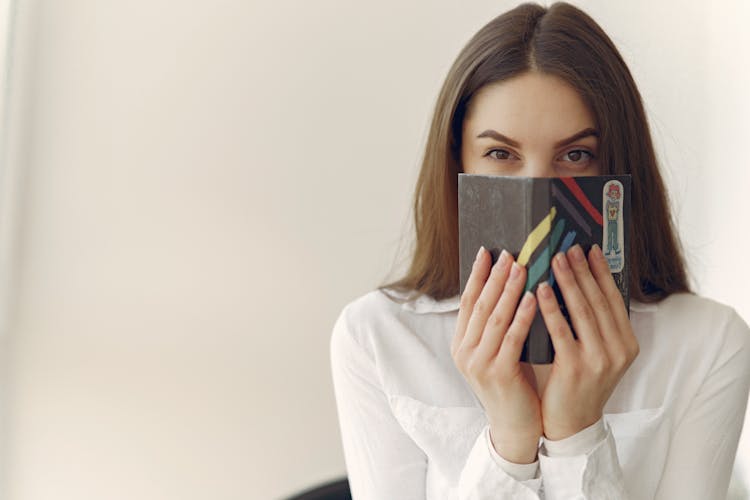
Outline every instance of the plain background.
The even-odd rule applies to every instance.
[[[6,62],[10,67],[1,173],[0,254],[2,285],[2,498],[14,500],[221,499],[276,498],[345,473],[329,370],[328,337],[343,305],[392,277],[408,253],[411,196],[436,96],[451,62],[474,31],[517,2],[398,1],[98,0],[17,0]],[[750,5],[742,0],[711,2],[633,0],[628,2],[576,1],[600,23],[620,49],[642,92],[697,291],[733,306],[750,320],[747,202],[750,181],[748,153]],[[750,472],[750,440],[743,436],[737,470]]]

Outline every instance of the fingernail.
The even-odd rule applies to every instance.
[[[594,254],[594,257],[600,260],[605,260],[603,253],[600,248],[598,244],[594,243],[590,251]]]
[[[575,244],[569,251],[575,261],[579,262],[583,262],[585,260],[585,256],[581,247],[580,244]]]
[[[552,292],[551,288],[547,282],[541,282],[538,287],[539,292],[542,297],[546,299],[548,299],[552,297]]]
[[[522,308],[527,309],[532,306],[533,302],[533,295],[530,291],[526,291],[523,297],[520,305]]]
[[[559,267],[564,270],[568,270],[569,269],[567,260],[565,254],[561,253],[556,254],[556,259]]]
[[[477,254],[476,255],[475,262],[478,261],[482,254],[484,250],[484,247],[482,246],[480,246],[480,249],[479,249]]]
[[[511,268],[511,271],[510,275],[511,279],[516,279],[520,276],[521,272],[521,266],[516,262],[514,262]]]
[[[503,266],[507,263],[509,255],[509,251],[508,253],[507,250],[503,250],[500,255],[497,263],[499,266]]]

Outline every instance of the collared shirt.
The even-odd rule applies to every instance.
[[[630,303],[630,320],[641,350],[606,403],[602,420],[559,442],[540,438],[537,461],[532,464],[513,464],[503,459],[492,447],[484,408],[451,358],[450,347],[456,324],[460,297],[437,301],[425,295],[413,300],[395,292],[375,290],[347,304],[335,323],[330,342],[331,366],[347,473],[354,500],[489,499],[662,499],[701,500],[725,498],[745,414],[750,386],[750,329],[732,308],[693,294],[673,294],[657,304]]]

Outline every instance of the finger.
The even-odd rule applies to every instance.
[[[482,327],[481,338],[478,345],[476,355],[479,359],[488,360],[497,355],[503,341],[503,337],[511,324],[519,304],[519,299],[524,289],[526,278],[525,268],[516,262],[513,262],[507,274],[507,279],[499,299],[496,299],[496,303],[492,312]]]
[[[490,315],[494,309],[506,285],[510,271],[511,265],[513,258],[507,251],[503,250],[497,262],[494,266],[486,283],[474,305],[472,313],[467,326],[465,336],[460,347],[468,348],[472,348],[478,345]],[[519,264],[514,264],[513,269]]]
[[[589,263],[591,271],[601,290],[608,302],[612,313],[618,326],[630,325],[629,319],[622,295],[613,278],[608,264],[599,246],[594,244],[589,253]]]
[[[568,250],[567,255],[577,282],[582,292],[594,314],[600,335],[604,341],[604,345],[608,350],[617,349],[622,345],[618,330],[618,326],[612,314],[609,302],[600,288],[599,284],[592,273],[585,255],[580,245],[576,244]]]
[[[514,364],[519,363],[523,348],[536,312],[536,301],[532,293],[527,291],[524,295],[512,321],[504,336],[502,337],[501,342],[496,360],[502,367],[510,367]]]
[[[556,356],[562,359],[573,359],[577,354],[578,347],[575,339],[566,319],[562,313],[552,288],[545,282],[541,282],[537,289],[537,298],[540,310],[546,327],[550,335],[555,350]]]
[[[560,252],[553,259],[553,271],[564,299],[565,305],[579,339],[587,350],[603,352],[602,340],[598,330],[594,313],[579,286],[565,254]]]
[[[480,294],[489,273],[489,255],[482,245],[479,250],[473,263],[471,272],[461,296],[455,334],[452,341],[451,350],[451,354],[455,353],[463,340],[468,322],[476,301]]]
[[[598,245],[594,245],[589,253],[589,259],[591,268],[595,278],[599,284],[600,288],[608,301],[620,335],[623,343],[628,347],[631,355],[636,357],[639,350],[638,342],[633,332],[624,301],[619,289],[615,283],[607,262]]]

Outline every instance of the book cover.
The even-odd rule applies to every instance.
[[[580,244],[586,254],[595,242],[601,247],[627,308],[629,304],[629,254],[630,194],[631,180],[629,175],[545,178],[511,177],[460,173],[458,191],[460,278],[460,292],[464,291],[478,248],[483,245],[491,254],[493,265],[504,248],[527,270],[526,289],[535,293],[539,282],[546,281],[552,286],[563,313],[570,325],[570,319],[550,266],[552,257],[558,252],[563,252],[575,244]],[[541,314],[538,309],[522,353],[521,361],[539,364],[551,363],[554,359],[554,349]]]

